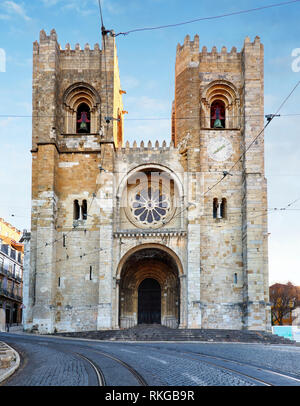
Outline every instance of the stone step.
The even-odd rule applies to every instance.
[[[159,325],[139,325],[129,329],[117,330],[104,330],[83,332],[65,333],[57,333],[57,335],[95,339],[102,340],[109,340],[116,341],[120,340],[137,341],[213,341],[218,342],[222,341],[227,342],[243,342],[285,344],[292,344],[296,342],[270,333],[259,331],[233,330],[205,329],[174,329]]]

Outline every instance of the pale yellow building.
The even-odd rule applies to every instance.
[[[22,310],[23,280],[23,262],[24,248],[23,244],[19,243],[22,233],[9,223],[2,218],[0,218],[0,307],[5,310],[6,323],[11,325],[16,324],[20,324],[22,321]]]

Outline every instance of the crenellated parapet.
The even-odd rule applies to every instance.
[[[61,53],[63,54],[67,54],[78,53],[78,52],[83,53],[88,53],[95,52],[97,53],[101,52],[100,47],[98,43],[95,44],[93,49],[91,48],[89,43],[86,43],[83,49],[81,47],[79,43],[77,43],[73,50],[69,43],[68,43],[65,45],[65,49],[61,49]]]
[[[100,48],[99,43],[94,44],[94,48],[91,48],[90,44],[86,43],[82,49],[80,43],[76,43],[73,49],[69,43],[66,44],[64,50],[58,42],[57,37],[57,32],[53,28],[48,36],[44,30],[40,30],[39,41],[33,42],[33,48],[35,52],[39,53],[41,48],[55,44],[57,48],[62,54],[67,53],[72,53],[79,52],[84,53],[97,52],[101,52]],[[108,37],[106,42],[108,47],[114,42]]]
[[[176,76],[180,74],[182,71],[188,67],[196,68],[199,64],[199,36],[195,34],[194,40],[191,42],[189,34],[185,38],[183,45],[177,44],[175,72]]]
[[[241,53],[237,52],[237,48],[236,47],[232,47],[229,53],[227,49],[224,45],[221,49],[219,53],[216,47],[217,46],[213,46],[210,52],[208,51],[206,46],[202,46],[202,52],[200,53],[199,58],[201,63],[206,63],[221,62],[223,63],[236,61],[239,62],[241,57]]]
[[[119,76],[118,61],[115,40],[111,32],[105,38],[105,48],[97,43],[92,48],[88,42],[83,47],[77,42],[73,48],[68,42],[62,50],[55,29],[48,34],[44,30],[40,30],[39,39],[33,43],[33,149],[40,143],[57,141],[61,134],[71,134],[76,133],[76,127],[77,109],[80,103],[86,103],[90,111],[90,133],[99,133],[103,128],[105,121],[104,111],[107,116],[118,117],[123,110],[121,88]],[[114,138],[115,144],[122,143],[123,124],[118,125],[117,120],[110,126],[106,128],[106,138]],[[68,94],[69,98],[64,97]]]
[[[203,46],[201,52],[199,46],[199,36],[195,34],[194,40],[191,40],[189,35],[187,35],[184,40],[184,44],[177,44],[176,61],[176,73],[177,75],[186,68],[196,68],[202,63],[226,63],[241,62],[244,54],[246,51],[255,52],[255,50],[259,50],[262,46],[260,39],[257,35],[252,43],[249,37],[245,38],[243,49],[239,53],[234,45],[230,51],[224,45],[219,51],[216,46],[213,46],[211,50],[208,50],[206,46]]]
[[[167,145],[166,141],[164,141],[160,144],[158,140],[157,140],[153,145],[150,139],[146,144],[144,141],[141,141],[139,145],[138,145],[136,141],[134,141],[131,146],[128,140],[125,144],[125,147],[116,149],[116,155],[119,156],[126,155],[131,153],[138,154],[142,154],[154,152],[163,152],[177,150],[174,146],[173,140]]]
[[[196,34],[193,41],[190,40],[190,36],[188,35],[185,37],[183,45],[180,45],[178,42],[177,48],[176,57],[183,53],[184,52],[188,51],[191,52],[195,52],[195,53],[199,52],[199,36]]]
[[[199,47],[199,38],[196,34],[193,41],[187,34],[182,45],[177,44],[175,76],[175,100],[172,112],[173,130],[172,136],[176,145],[181,142],[187,133],[191,134],[192,144],[199,147],[198,138],[199,127],[204,128],[210,128],[210,118],[211,104],[217,99],[224,100],[226,111],[226,128],[239,128],[244,125],[243,117],[245,86],[251,86],[252,81],[256,80],[259,88],[263,73],[263,47],[257,35],[252,42],[249,37],[245,38],[241,51],[234,46],[229,49],[225,46],[218,48],[214,46],[209,49],[205,46]],[[259,91],[255,101],[256,106],[261,106]],[[196,120],[182,120],[186,117],[192,117]]]

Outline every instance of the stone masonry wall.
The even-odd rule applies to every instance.
[[[191,41],[188,35],[177,48],[175,72],[175,98],[172,109],[172,142],[160,144],[151,140],[136,144],[123,143],[122,94],[115,43],[113,36],[107,36],[105,51],[96,44],[92,50],[87,43],[83,49],[77,44],[73,51],[68,43],[63,51],[58,43],[56,33],[53,29],[48,37],[43,30],[33,48],[33,136],[32,159],[32,219],[30,251],[26,291],[28,295],[25,325],[41,332],[98,330],[120,327],[120,287],[124,262],[140,249],[155,249],[155,262],[159,261],[159,252],[171,263],[180,288],[180,304],[173,315],[180,309],[180,328],[269,329],[267,229],[266,216],[262,215],[267,207],[267,188],[264,173],[264,148],[262,135],[248,152],[242,154],[263,126],[263,48],[258,37],[252,42],[247,38],[240,53],[234,46],[229,53],[224,46],[219,53],[215,47],[209,53],[205,46],[199,53],[199,36]],[[171,176],[178,205],[166,223],[162,222],[159,227],[141,226],[131,219],[122,203],[128,180],[138,171],[147,173],[152,170]],[[74,112],[66,101],[77,85],[85,87],[93,99],[93,132],[89,134],[72,134],[66,122]],[[210,128],[210,105],[218,96],[226,100],[226,129]],[[87,201],[87,217],[74,221],[74,200]],[[213,216],[214,199],[220,202],[226,198],[226,209],[222,218]],[[122,119],[106,121],[107,116]],[[137,320],[134,314],[129,321]]]

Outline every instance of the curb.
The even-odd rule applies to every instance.
[[[7,347],[10,350],[14,353],[15,357],[15,361],[13,362],[13,366],[12,366],[9,368],[4,369],[0,369],[0,383],[7,379],[9,377],[19,368],[20,362],[20,357],[17,351],[15,350],[6,343],[4,343]]]

